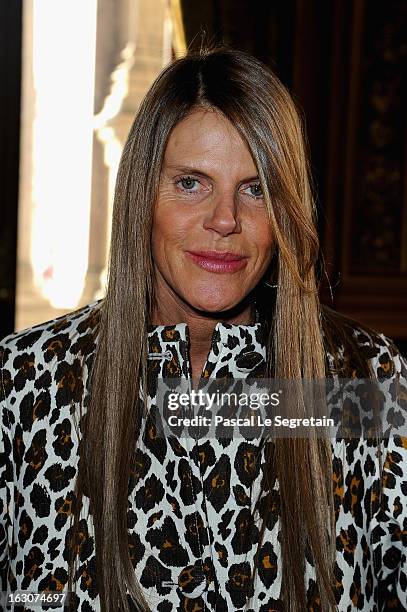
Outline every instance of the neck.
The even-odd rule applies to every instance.
[[[249,296],[238,305],[229,310],[220,312],[207,312],[196,310],[172,292],[165,290],[157,292],[154,306],[151,316],[151,325],[173,325],[184,322],[188,326],[190,341],[190,356],[193,369],[199,372],[202,364],[204,363],[209,351],[212,335],[216,323],[221,322],[238,325],[255,324],[255,309],[253,301]]]

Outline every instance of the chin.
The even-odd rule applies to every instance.
[[[233,308],[241,302],[245,296],[241,295],[241,291],[233,291],[230,283],[223,282],[222,285],[216,285],[213,283],[208,288],[207,283],[196,284],[192,283],[184,285],[188,288],[188,295],[185,294],[184,300],[192,307],[203,312],[213,313],[227,311]]]
[[[227,311],[233,308],[240,300],[235,301],[231,300],[230,302],[225,303],[225,301],[220,302],[218,301],[210,301],[212,302],[204,301],[196,301],[191,304],[194,308],[203,312],[214,313],[220,312]]]

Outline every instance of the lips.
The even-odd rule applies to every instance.
[[[208,271],[218,273],[230,273],[235,272],[243,268],[247,265],[247,257],[244,256],[237,253],[223,251],[186,251],[186,254],[198,265],[202,268]]]

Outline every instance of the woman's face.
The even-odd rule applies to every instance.
[[[156,276],[156,299],[164,299],[169,294],[198,310],[212,312],[228,310],[239,304],[258,283],[270,263],[272,251],[272,238],[269,220],[255,166],[248,148],[232,124],[217,112],[196,110],[173,128],[166,148],[161,177],[159,193],[155,208],[152,235],[152,251]]]

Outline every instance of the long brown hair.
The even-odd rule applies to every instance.
[[[140,611],[148,611],[149,607],[137,582],[129,550],[127,522],[128,486],[134,456],[136,435],[144,417],[144,407],[138,400],[140,382],[147,389],[147,330],[154,301],[153,265],[150,248],[153,212],[166,144],[173,127],[197,107],[213,108],[229,119],[247,143],[257,167],[264,194],[276,247],[272,279],[278,283],[273,308],[262,302],[266,333],[266,377],[323,379],[327,373],[323,334],[324,319],[318,297],[315,269],[319,248],[305,134],[299,113],[289,93],[276,76],[258,60],[242,51],[222,47],[189,54],[166,67],[155,81],[143,101],[132,126],[121,157],[115,190],[108,284],[97,328],[97,351],[91,374],[90,397],[83,434],[76,488],[77,501],[74,519],[76,526],[83,494],[88,495],[94,523],[98,587],[103,611],[129,610],[126,588]],[[335,609],[335,601],[332,589],[335,548],[332,478],[332,454],[329,439],[277,439],[266,471],[278,477],[281,508],[283,579],[282,597],[287,610],[297,611],[306,609],[304,574],[306,545],[315,563],[319,595],[323,610]],[[70,563],[69,582],[71,586],[73,570],[73,557]]]

